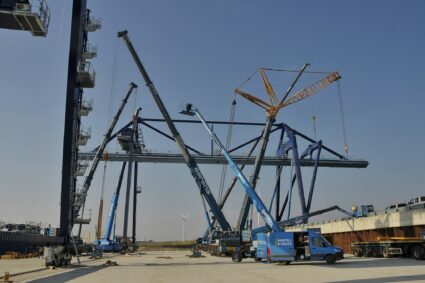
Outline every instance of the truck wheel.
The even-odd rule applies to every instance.
[[[232,261],[234,262],[238,262],[239,264],[242,260],[242,254],[238,252],[234,252],[232,255]]]
[[[271,258],[267,258],[267,261],[265,261],[269,264],[273,263],[272,262]]]
[[[333,255],[330,255],[326,256],[325,260],[327,264],[334,264],[336,261],[336,257]]]
[[[424,259],[424,247],[419,245],[412,247],[412,252],[413,258],[417,259],[415,260],[420,260]]]
[[[388,248],[383,248],[383,249],[382,253],[384,258],[390,258],[391,256],[391,255]]]
[[[381,256],[381,253],[379,248],[374,248],[372,251],[372,256],[376,258]]]
[[[361,248],[355,248],[353,251],[354,256],[359,257],[361,257],[363,254]]]
[[[372,255],[372,248],[366,247],[364,251],[364,256],[367,257],[371,257]]]

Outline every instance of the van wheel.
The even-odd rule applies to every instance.
[[[382,254],[383,252],[383,257],[386,258],[390,258],[391,256],[391,255],[388,248],[384,248]]]
[[[232,255],[232,261],[234,262],[238,262],[239,264],[242,260],[242,254],[239,252],[234,252]]]
[[[419,245],[413,247],[412,252],[413,258],[417,259],[415,260],[420,260],[424,259],[424,247]]]
[[[334,264],[336,261],[336,257],[333,255],[328,255],[325,260],[327,264]]]

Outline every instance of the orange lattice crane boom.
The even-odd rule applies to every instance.
[[[246,92],[236,89],[235,88],[235,92],[251,102],[264,109],[265,109],[268,116],[275,118],[277,114],[280,109],[294,103],[313,95],[320,90],[324,88],[330,84],[340,79],[342,77],[336,72],[330,73],[330,74],[308,87],[301,90],[292,96],[285,100],[286,94],[283,99],[279,102],[273,89],[267,77],[263,68],[260,68],[259,72],[266,90],[269,102],[265,102],[265,101]],[[308,65],[306,64],[303,69]]]

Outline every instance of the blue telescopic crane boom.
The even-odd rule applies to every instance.
[[[199,119],[203,124],[218,147],[227,160],[230,168],[232,169],[233,173],[237,178],[240,182],[253,203],[257,210],[261,215],[267,226],[274,232],[282,232],[283,230],[279,227],[278,223],[274,220],[271,214],[265,205],[247,179],[239,168],[233,160],[223,145],[214,132],[210,128],[201,114],[198,109],[192,109],[192,105],[188,104],[185,109],[182,113],[190,115],[197,115]]]
[[[105,234],[104,239],[108,241],[111,241],[111,235],[112,231],[118,203],[120,191],[124,173],[125,172],[126,162],[123,162],[121,168],[121,172],[120,174],[116,192],[114,194],[112,200],[111,210],[110,210],[108,222],[106,229],[106,233]]]
[[[128,33],[125,29],[125,31],[118,32],[118,37],[122,37],[138,68],[158,107],[180,150],[189,169],[199,188],[201,193],[207,202],[211,210],[211,213],[214,215],[223,231],[230,231],[231,227],[221,210],[210,189],[195,160],[190,154],[182,138],[176,128],[157,91],[153,83],[147,73],[129,38]]]
[[[97,149],[96,154],[91,167],[89,173],[85,179],[82,187],[81,194],[77,196],[75,202],[83,204],[83,209],[82,213],[84,213],[84,206],[86,199],[88,190],[89,190],[91,183],[98,165],[102,158],[103,152],[104,152],[109,141],[113,131],[126,104],[130,96],[134,89],[138,87],[134,82],[130,82],[128,90],[118,109],[107,131],[101,144]],[[80,208],[79,206],[75,206],[75,215],[78,215]],[[78,234],[80,237],[81,233],[82,224],[80,224]],[[101,227],[97,228],[101,230]]]

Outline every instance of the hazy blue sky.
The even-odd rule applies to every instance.
[[[425,137],[424,119],[425,95],[423,86],[425,58],[425,1],[136,1],[111,1],[89,0],[88,6],[96,17],[102,17],[102,29],[90,35],[90,42],[99,46],[98,58],[92,61],[97,74],[96,88],[85,90],[85,98],[94,100],[94,110],[83,122],[84,126],[91,126],[93,137],[83,151],[90,151],[101,141],[110,119],[110,107],[114,114],[131,80],[140,85],[136,98],[131,98],[117,127],[128,122],[134,109],[141,105],[143,117],[161,117],[126,48],[116,37],[117,30],[128,29],[135,46],[171,115],[179,119],[178,106],[189,101],[194,103],[207,119],[228,120],[234,89],[259,67],[298,69],[306,62],[311,62],[311,70],[339,71],[342,76],[341,84],[350,157],[367,159],[371,165],[366,169],[320,169],[313,204],[313,210],[337,204],[348,209],[354,204],[372,203],[380,210],[391,202],[408,201],[412,196],[425,195],[425,155],[422,148]],[[2,98],[0,105],[0,132],[1,182],[0,219],[16,222],[39,221],[58,225],[65,98],[71,11],[71,1],[50,1],[52,17],[48,38],[35,38],[25,32],[0,30],[0,87]],[[140,164],[140,179],[143,189],[139,210],[138,238],[159,240],[182,239],[181,215],[189,213],[186,236],[193,239],[201,234],[206,226],[196,185],[184,165]],[[343,142],[336,84],[314,96],[282,110],[277,119],[313,137],[312,115],[317,115],[317,137],[336,150],[343,153]],[[207,133],[201,126],[187,127],[178,126],[185,141],[208,152],[209,144]],[[265,121],[264,111],[238,97],[236,120],[259,122]],[[160,152],[177,152],[177,146],[144,129],[145,140],[149,149]],[[116,186],[119,164],[108,164],[104,215],[108,215],[111,196]],[[269,201],[274,181],[274,167],[263,167],[258,186],[265,200]],[[224,212],[233,225],[236,221],[243,195],[241,187],[237,187]],[[93,209],[92,217],[96,220],[102,173],[99,169],[90,191],[87,206]],[[210,186],[217,192],[221,166],[201,166]],[[235,128],[232,145],[258,134],[261,129],[257,128]],[[288,86],[294,76],[279,74],[270,75],[272,82],[280,92]],[[257,95],[265,97],[258,82],[253,81],[245,88]],[[296,89],[312,83],[321,76],[307,74]],[[112,90],[114,55],[118,49],[115,91]],[[123,205],[121,201],[118,218],[118,231],[121,235]],[[216,127],[217,132],[224,142],[226,136],[226,127]],[[107,148],[111,153],[120,150],[115,142]],[[276,142],[272,141],[267,153],[274,155]],[[287,189],[289,182],[286,177],[283,184]],[[298,199],[294,199],[294,208],[298,207]],[[94,223],[86,229],[94,231]]]

